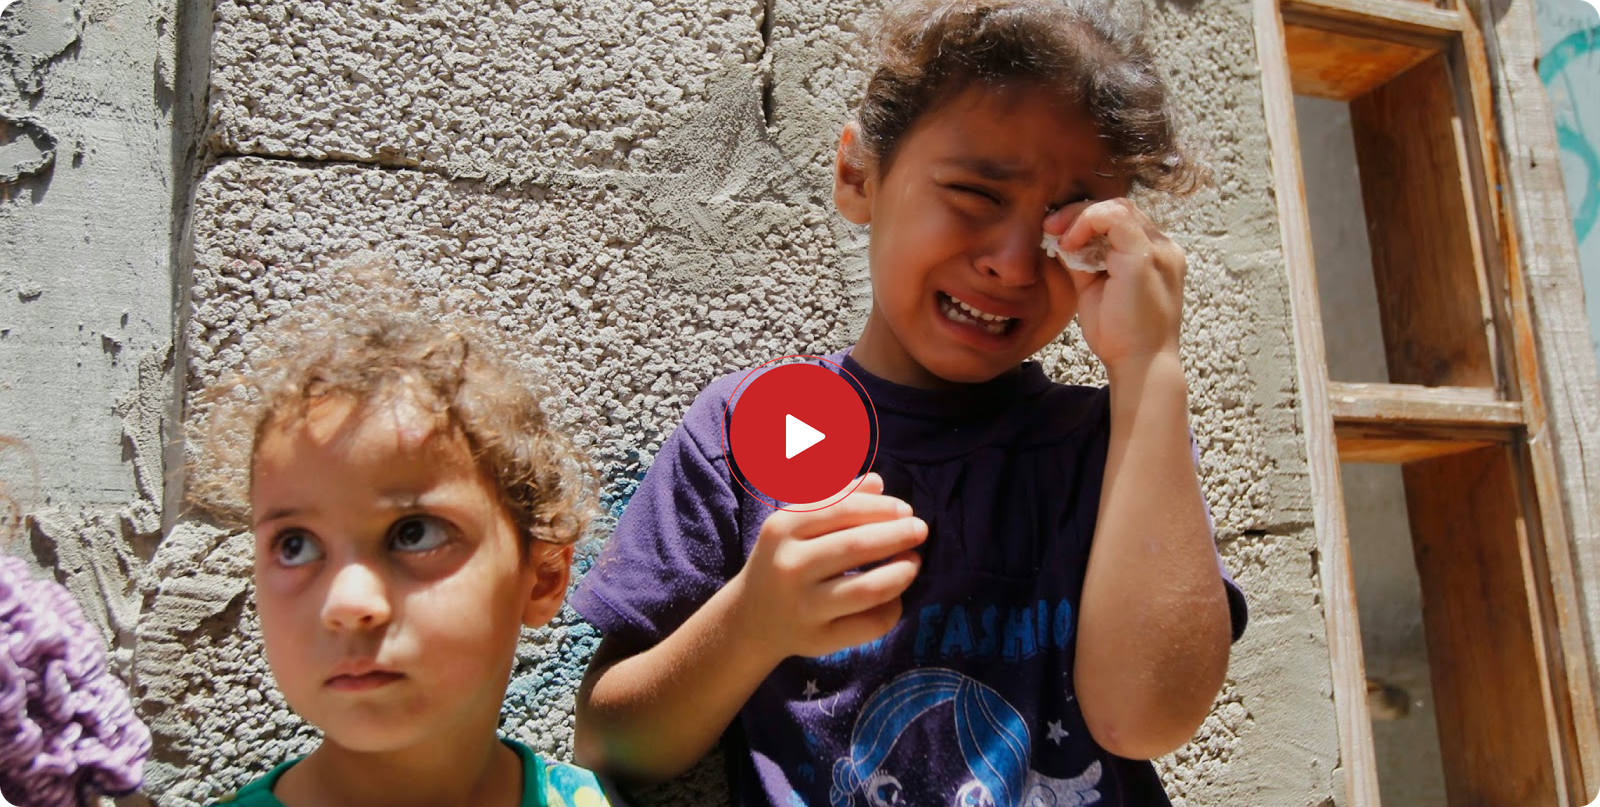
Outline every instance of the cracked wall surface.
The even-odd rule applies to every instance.
[[[0,194],[0,375],[0,410],[7,413],[4,429],[28,442],[39,467],[38,492],[43,506],[117,508],[160,489],[159,434],[141,431],[154,424],[119,417],[114,400],[125,394],[151,394],[164,401],[159,379],[141,378],[141,360],[165,355],[171,337],[171,121],[161,97],[172,92],[158,65],[170,12],[153,0],[120,4],[62,0],[28,0],[10,5],[0,17],[0,178],[8,179]],[[155,464],[135,465],[127,457],[155,447]],[[28,374],[51,373],[55,384],[26,384]]]
[[[157,743],[145,793],[161,806],[209,802],[315,741],[270,685],[251,601],[249,539],[191,521],[161,504],[159,431],[166,396],[137,393],[145,382],[192,389],[230,370],[260,340],[258,327],[320,291],[329,261],[370,248],[393,256],[404,279],[427,291],[471,292],[472,307],[554,381],[554,411],[602,470],[613,517],[696,392],[712,377],[783,354],[831,352],[849,346],[869,307],[863,232],[832,211],[828,170],[837,134],[860,83],[856,38],[877,5],[859,0],[750,2],[406,0],[216,0],[210,17],[205,171],[189,189],[166,170],[164,191],[192,201],[178,247],[182,265],[95,281],[102,301],[147,295],[165,311],[175,286],[180,295],[180,344],[123,342],[126,367],[80,398],[107,409],[108,436],[61,435],[46,417],[25,437],[42,444],[42,464],[60,475],[77,461],[50,446],[119,447],[128,429],[131,460],[110,456],[120,484],[109,515],[38,518],[33,546],[48,567],[89,571],[102,592],[80,591],[116,639]],[[1190,256],[1184,347],[1203,472],[1225,559],[1251,599],[1252,626],[1235,651],[1229,682],[1197,740],[1160,763],[1178,804],[1321,804],[1336,796],[1338,757],[1287,308],[1248,2],[1150,3],[1148,30],[1178,95],[1185,125],[1216,172],[1216,186],[1181,202],[1146,200]],[[598,637],[568,610],[549,627],[527,632],[503,711],[505,731],[556,757],[569,756],[573,690]],[[714,762],[643,797],[647,804],[718,804],[721,774]],[[1057,379],[1090,382],[1102,377],[1074,330],[1041,357]],[[63,188],[78,140],[45,118],[57,141],[47,203]],[[174,233],[173,222],[128,215],[126,233]],[[0,306],[36,305],[55,294],[42,278],[31,301],[8,295]],[[46,93],[70,59],[41,67]],[[88,256],[94,271],[116,272],[114,259]],[[131,8],[83,1],[85,13]],[[17,59],[13,75],[32,76],[32,61]],[[580,550],[580,573],[596,550],[593,540]]]
[[[130,677],[143,598],[142,573],[162,534],[163,436],[172,387],[173,149],[181,125],[176,124],[175,21],[172,4],[156,0],[21,0],[0,12],[0,432],[25,441],[29,460],[8,466],[5,484],[31,514],[25,529],[0,550],[19,555],[67,586],[107,641],[112,669]]]

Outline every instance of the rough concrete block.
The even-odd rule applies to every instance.
[[[340,0],[249,2],[217,2],[211,109],[214,143],[220,152],[421,166],[459,177],[486,177],[499,181],[535,170],[645,169],[659,139],[680,129],[709,100],[711,80],[733,66],[757,64],[761,58],[763,4],[757,0],[709,0],[705,2],[483,2],[479,0],[347,2]]]

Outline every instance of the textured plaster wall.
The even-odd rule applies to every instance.
[[[606,504],[617,513],[673,424],[708,379],[780,354],[833,351],[848,346],[868,310],[864,234],[832,213],[827,168],[835,136],[861,78],[852,56],[858,25],[879,5],[862,0],[790,2],[391,0],[215,0],[209,42],[185,43],[209,74],[205,169],[190,188],[186,176],[138,213],[193,199],[178,230],[170,220],[116,219],[123,239],[178,232],[181,264],[135,280],[115,274],[86,283],[115,301],[148,294],[162,312],[176,290],[180,338],[173,361],[179,397],[236,365],[261,324],[319,292],[328,260],[364,248],[392,254],[406,279],[424,289],[474,292],[476,309],[554,380],[557,417],[580,438],[606,476]],[[1248,3],[1236,0],[1149,5],[1149,29],[1218,183],[1190,200],[1149,203],[1190,254],[1186,344],[1196,431],[1224,558],[1251,598],[1252,621],[1217,707],[1196,741],[1161,763],[1170,788],[1182,804],[1323,805],[1340,799],[1336,737],[1286,297]],[[158,738],[146,792],[162,806],[209,802],[315,741],[271,687],[249,594],[250,539],[184,519],[169,505],[165,535],[133,543],[135,559],[102,575],[126,596],[125,642],[143,713]],[[598,637],[568,614],[526,638],[505,709],[505,730],[554,755],[569,755],[573,688]],[[42,413],[29,439],[105,447],[170,401],[160,362],[151,362],[154,396],[105,421],[106,436],[64,436]],[[1042,357],[1062,380],[1098,381],[1093,359],[1073,332]],[[718,772],[707,765],[693,781],[661,787],[648,800],[668,804],[716,803]],[[127,543],[100,542],[82,553],[107,567]],[[34,542],[43,549],[79,541],[65,528]],[[128,487],[119,501],[155,502],[161,493]],[[161,445],[146,438],[131,455],[153,463]],[[88,255],[92,271],[118,272],[114,259]],[[151,347],[165,347],[165,319],[152,328]],[[40,240],[86,228],[58,222]],[[30,379],[17,396],[42,396],[44,384]],[[10,207],[30,216],[44,208],[37,199]],[[53,454],[42,463],[57,472],[74,466]],[[45,362],[28,359],[29,379]]]
[[[0,12],[0,433],[25,440],[29,452],[9,455],[0,479],[31,513],[29,527],[0,550],[22,556],[67,585],[112,646],[112,667],[128,675],[142,601],[140,578],[161,534],[163,432],[172,396],[174,177],[183,171],[189,85],[174,67],[180,24],[176,3],[165,0],[19,0]]]
[[[129,463],[129,442],[135,450],[160,440],[114,410],[116,397],[138,389],[141,360],[163,361],[171,333],[170,271],[171,231],[170,124],[153,91],[164,78],[158,56],[172,44],[160,42],[161,3],[113,5],[30,0],[10,6],[0,17],[0,179],[9,179],[0,195],[0,405],[7,433],[28,440],[37,461],[37,486],[46,506],[115,510],[160,486],[159,464]],[[29,381],[48,371],[56,382],[47,386]]]

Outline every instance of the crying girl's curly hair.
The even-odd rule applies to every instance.
[[[1172,114],[1169,92],[1135,18],[1114,11],[1109,0],[897,0],[890,4],[866,43],[873,64],[855,116],[865,154],[885,174],[900,144],[920,118],[973,83],[996,85],[1019,81],[1031,82],[1084,109],[1097,128],[1117,172],[1139,186],[1183,195],[1207,183],[1210,173],[1181,145]]]
[[[384,404],[400,394],[431,410],[441,426],[461,436],[485,477],[493,484],[527,548],[531,540],[564,547],[577,541],[593,514],[593,480],[589,465],[551,425],[539,399],[544,380],[497,350],[497,341],[476,320],[437,301],[420,299],[379,260],[364,258],[337,268],[323,292],[273,324],[258,341],[242,370],[211,385],[197,401],[198,440],[190,444],[189,500],[205,515],[229,526],[248,527],[250,479],[256,445],[267,427],[302,417],[315,402],[337,395],[371,406]]]

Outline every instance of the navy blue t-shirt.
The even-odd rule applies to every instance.
[[[917,390],[874,377],[846,354],[831,356],[865,387],[876,410],[880,440],[872,470],[930,526],[919,576],[903,596],[904,616],[884,639],[819,658],[789,657],[759,686],[730,729],[728,755],[736,805],[1027,807],[1082,805],[1169,805],[1152,764],[1112,756],[1093,741],[1074,696],[1073,667],[1077,613],[1096,521],[1109,437],[1109,398],[1106,389],[1055,384],[1030,362],[985,383],[948,390]],[[669,635],[742,568],[771,509],[733,481],[724,454],[724,411],[744,372],[719,379],[702,392],[656,458],[572,604],[606,635],[650,646]],[[1243,594],[1224,572],[1235,640],[1247,620]]]

